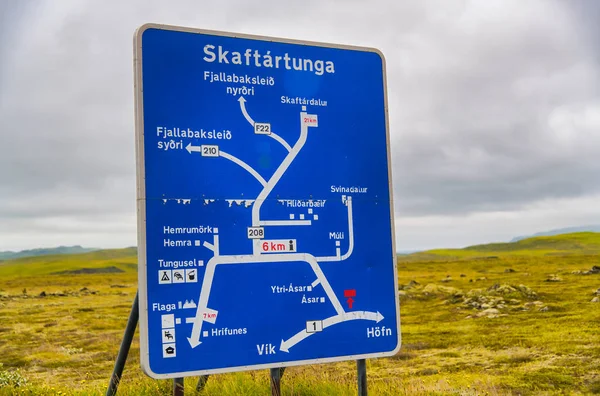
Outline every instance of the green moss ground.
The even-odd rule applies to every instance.
[[[600,233],[580,233],[553,237],[541,237],[510,244],[491,244],[459,250],[440,250],[399,257],[398,268],[401,299],[402,350],[392,358],[367,360],[369,395],[463,395],[600,394],[600,303],[590,302],[600,285],[600,274],[581,274],[600,264]],[[137,273],[135,249],[87,253],[81,255],[36,257],[0,263],[0,395],[104,395],[137,286]],[[353,361],[334,364],[293,367],[286,370],[282,383],[283,395],[356,395],[356,375]],[[211,376],[203,395],[263,395],[269,393],[268,370]],[[172,382],[151,380],[139,369],[139,346],[136,332],[119,393],[125,395],[170,395]],[[115,267],[124,272],[117,273],[68,275],[54,273],[68,270]],[[185,378],[186,394],[191,394],[198,378]]]

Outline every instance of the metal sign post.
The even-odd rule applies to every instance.
[[[139,319],[139,294],[137,291],[130,313],[124,334],[124,336],[118,353],[114,368],[109,383],[106,394],[106,396],[112,396],[116,395],[117,389],[120,382],[126,361]]]
[[[271,391],[271,395],[274,396],[281,396],[281,378],[283,374],[283,368],[279,369],[280,368],[273,368],[271,369],[270,369]]]
[[[357,376],[358,392],[358,396],[367,396],[367,378],[366,363],[365,359],[358,359],[357,362]]]
[[[138,291],[136,294],[129,316],[123,339],[119,349],[112,375],[111,375],[107,389],[106,396],[115,396],[117,392],[128,355],[133,339],[138,322],[139,314]],[[183,385],[183,378],[173,378],[173,395],[183,395],[184,388]],[[199,392],[203,390],[207,383],[208,379],[208,375],[204,375],[199,378],[195,391]]]
[[[146,374],[156,379],[179,378],[245,370],[271,369],[274,388],[279,388],[279,367],[352,360],[390,356],[400,349],[400,321],[397,285],[385,67],[383,55],[374,49],[148,24],[135,33],[135,72],[140,332],[141,366]]]

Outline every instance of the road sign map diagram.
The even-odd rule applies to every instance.
[[[141,363],[145,372],[156,379],[394,355],[400,349],[400,323],[394,243],[390,164],[385,91],[385,64],[377,50],[309,43],[153,25],[145,25],[135,35],[138,186],[138,223]]]

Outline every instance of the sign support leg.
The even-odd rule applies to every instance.
[[[173,381],[173,396],[183,396],[184,394],[184,378],[174,378]]]
[[[357,368],[358,390],[358,396],[367,396],[367,381],[366,360],[364,359],[358,359],[357,362]]]
[[[138,292],[136,294],[131,310],[124,335],[116,361],[106,394],[106,396],[112,396],[116,395],[117,390],[123,371],[138,321],[139,317]]]
[[[284,373],[285,367],[281,367],[283,368],[274,368],[270,369],[271,389],[271,396],[281,396],[281,377]]]
[[[209,375],[202,375],[201,377],[200,375],[198,382],[196,386],[196,392],[200,392],[203,390],[207,383],[209,378]]]

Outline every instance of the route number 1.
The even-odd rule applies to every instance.
[[[211,157],[219,157],[219,149],[218,145],[202,145],[201,148],[201,154],[202,156]]]
[[[270,134],[271,132],[271,130],[270,123],[259,123],[255,122],[254,126],[256,135],[257,134]]]
[[[322,320],[318,320],[316,321],[307,321],[306,324],[306,332],[309,333],[321,332],[323,329],[323,325]]]
[[[248,238],[251,239],[260,239],[264,238],[264,228],[260,227],[248,227]]]

